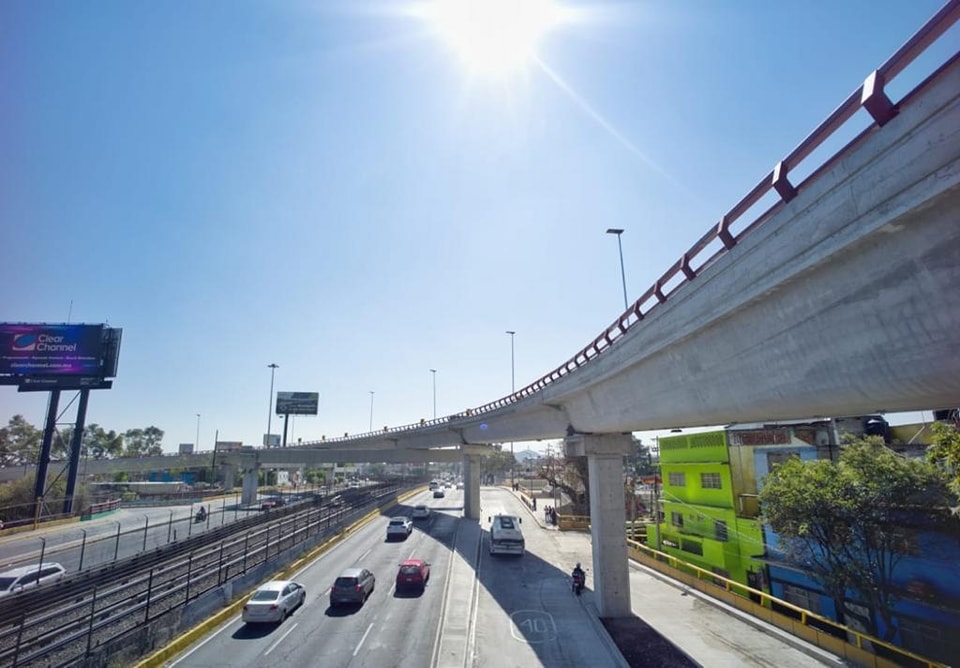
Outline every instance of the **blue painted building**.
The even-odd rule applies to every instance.
[[[907,552],[893,573],[900,600],[893,606],[894,644],[927,657],[950,664],[960,663],[960,531],[943,529],[935,530],[912,526],[905,547]],[[782,552],[778,550],[779,537],[765,524],[763,532],[766,549],[766,585],[772,595],[855,629],[866,632],[853,617],[846,617],[838,611],[831,597],[825,594],[819,584],[801,568],[786,561]],[[804,460],[832,457],[836,449],[811,446],[755,449],[754,454],[754,468],[759,486],[778,460],[785,456],[797,456]],[[878,612],[861,606],[860,611],[874,618],[880,638],[886,634],[887,628]]]

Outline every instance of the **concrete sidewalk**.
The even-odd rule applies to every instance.
[[[846,665],[841,659],[779,629],[689,588],[657,572],[631,561],[629,574],[632,612],[695,663],[705,666],[762,666],[775,665],[779,668],[796,668],[827,665],[834,666]],[[592,560],[589,540],[583,541],[580,532],[560,532],[546,521],[541,506],[535,511],[518,499],[541,531],[557,532],[555,538],[574,549],[578,559],[587,569],[587,588],[582,597],[585,606],[596,616],[597,610],[594,595]],[[637,648],[621,646],[623,653],[628,656]],[[610,638],[598,620],[599,632]],[[620,645],[630,639],[617,638]]]

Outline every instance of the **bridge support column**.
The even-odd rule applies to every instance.
[[[257,501],[257,493],[259,481],[260,464],[256,464],[250,468],[244,468],[241,501],[241,505],[254,505]]]
[[[220,465],[220,474],[223,480],[223,487],[225,492],[229,493],[233,490],[235,483],[235,478],[236,464],[224,463]]]
[[[600,617],[624,617],[632,614],[630,598],[628,558],[625,531],[625,520],[623,459],[632,446],[633,440],[631,434],[609,434],[605,435],[575,435],[565,439],[565,455],[570,456],[586,456],[588,461],[593,570]]]
[[[470,454],[463,457],[464,504],[463,517],[472,520],[479,521],[480,517],[480,456]]]

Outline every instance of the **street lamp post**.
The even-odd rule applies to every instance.
[[[373,432],[373,404],[375,391],[369,391],[370,397],[370,412],[369,427],[369,431]]]
[[[628,304],[625,277],[624,265],[622,249],[621,236],[625,229],[617,228],[610,228],[606,230],[606,234],[613,234],[617,236],[620,261],[624,304],[625,311],[629,308]]]
[[[437,416],[436,401],[436,377],[437,369],[429,369],[432,375],[433,391],[433,417],[435,420]]]
[[[273,408],[273,398],[274,378],[275,370],[280,367],[275,363],[272,363],[267,366],[271,369],[270,395],[268,405],[268,426],[265,446],[270,448],[271,440],[271,424]]]
[[[200,420],[201,414],[197,412],[196,416],[197,420],[196,433],[195,447],[198,453],[200,451],[199,438],[200,424]]]
[[[514,340],[516,332],[512,330],[507,330],[506,333],[510,336],[511,348],[511,393],[515,393],[515,367]],[[515,479],[514,443],[511,441],[511,488],[515,490],[516,486]]]

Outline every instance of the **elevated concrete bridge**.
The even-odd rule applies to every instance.
[[[630,431],[960,406],[960,59],[957,54],[901,100],[893,103],[883,88],[960,17],[960,0],[953,0],[858,88],[789,155],[784,158],[619,318],[563,365],[511,395],[463,413],[397,428],[277,450],[231,453],[228,460],[244,467],[248,482],[268,462],[288,464],[322,461],[391,461],[390,457],[462,458],[466,472],[465,516],[479,519],[479,446],[498,442],[565,437],[568,454],[586,455],[589,461],[594,562],[601,616],[630,614],[621,460],[631,443]],[[868,113],[873,123],[801,182],[792,183],[790,173],[858,112]],[[766,206],[758,218],[745,215]]]

